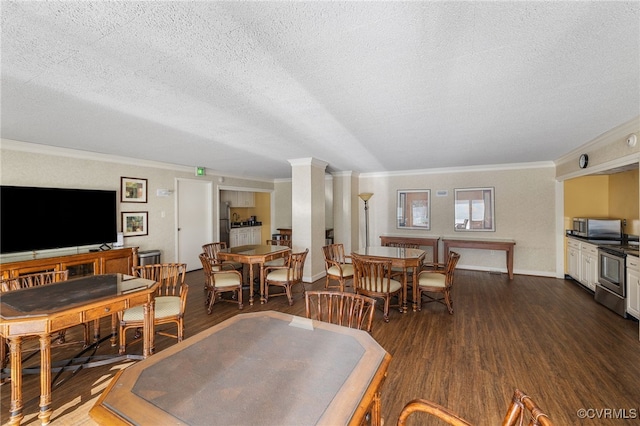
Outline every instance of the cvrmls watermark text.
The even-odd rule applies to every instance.
[[[583,419],[639,419],[639,410],[636,408],[631,408],[627,409],[623,408],[582,408],[577,411],[578,418]]]

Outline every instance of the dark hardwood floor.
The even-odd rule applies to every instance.
[[[388,376],[382,390],[382,413],[386,425],[394,424],[403,405],[413,398],[427,398],[449,408],[476,425],[499,425],[515,387],[531,395],[558,425],[629,425],[639,421],[629,418],[640,417],[640,344],[637,321],[624,319],[594,302],[592,295],[573,281],[517,275],[511,282],[506,275],[457,270],[454,297],[454,315],[449,315],[443,305],[427,304],[421,312],[401,314],[396,310],[391,311],[389,323],[383,323],[381,311],[376,313],[372,335],[393,357]],[[126,362],[81,371],[53,392],[53,424],[76,425],[94,425],[87,412],[118,369],[126,367]],[[203,273],[194,270],[186,275],[190,287],[186,320],[186,337],[191,336],[238,313],[271,309],[304,316],[304,304],[299,288],[295,294],[295,304],[290,307],[284,297],[273,298],[265,305],[246,306],[242,312],[229,303],[216,304],[211,315],[206,314],[203,298]],[[24,378],[25,424],[37,424],[39,376],[29,375]],[[8,420],[10,394],[8,383],[1,385],[2,424]],[[54,359],[66,359],[79,347],[54,350]],[[156,349],[161,350],[173,344],[175,340],[157,335]],[[410,424],[436,424],[417,414],[410,418]],[[107,342],[100,347],[98,354],[116,353]],[[307,289],[322,287],[325,279],[306,285]],[[591,418],[581,419],[578,412],[586,409]],[[133,345],[130,352],[141,353],[141,346]],[[248,423],[259,424],[259,412]],[[102,328],[107,331],[110,321],[104,318]]]

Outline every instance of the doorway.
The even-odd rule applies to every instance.
[[[177,179],[176,183],[177,193],[177,251],[178,262],[187,264],[187,271],[197,270],[202,267],[198,256],[202,251],[202,245],[213,241],[212,182],[189,179]]]

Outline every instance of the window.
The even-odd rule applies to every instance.
[[[494,194],[494,188],[466,188],[464,189],[455,189],[455,210],[454,227],[455,231],[495,231],[495,217]]]
[[[397,218],[397,228],[410,229],[419,229],[430,230],[430,190],[398,190]]]

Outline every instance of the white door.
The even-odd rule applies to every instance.
[[[187,264],[187,271],[201,269],[202,266],[198,256],[202,251],[202,245],[213,242],[213,218],[212,195],[212,182],[188,179],[177,179],[176,183],[177,193],[177,244],[178,262]]]

